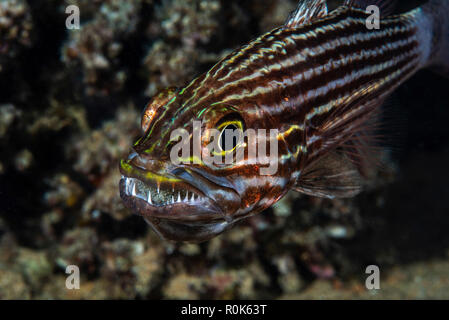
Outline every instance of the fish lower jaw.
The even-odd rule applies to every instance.
[[[187,205],[196,206],[206,202],[206,198],[190,190],[180,189],[173,187],[167,189],[156,183],[156,186],[151,186],[136,178],[128,177],[122,175],[123,187],[123,191],[126,196],[143,200],[148,204],[155,207],[164,207],[176,205]]]

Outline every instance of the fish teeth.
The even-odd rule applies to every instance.
[[[132,187],[132,193],[131,191],[132,196],[136,196],[136,184],[137,183],[133,182]]]
[[[138,193],[138,188],[136,179],[125,177],[125,190],[127,190],[127,194],[133,197],[136,197],[146,201],[149,205],[155,205],[154,199],[154,193],[160,194],[161,192],[160,185],[161,187],[161,182],[157,182],[157,187],[155,191],[155,189],[151,189],[144,188],[146,189],[142,194],[140,190]],[[193,192],[190,194],[188,190],[185,190],[185,196],[182,196],[182,191],[178,189],[177,196],[175,192],[171,193],[173,194],[166,200],[166,205],[172,205],[178,203],[197,203],[201,197]]]
[[[129,192],[129,188],[128,190],[130,179],[128,178],[126,178],[125,183],[125,189],[128,193]]]
[[[151,204],[152,204],[151,193],[151,191],[148,191],[148,197],[147,202]]]

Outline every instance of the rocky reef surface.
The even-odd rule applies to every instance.
[[[57,0],[41,1],[8,0],[0,2],[0,299],[121,299],[188,298],[192,299],[317,298],[448,298],[449,220],[448,184],[449,142],[449,80],[423,70],[401,87],[387,105],[394,111],[386,123],[388,139],[393,141],[386,155],[386,166],[371,171],[365,192],[353,199],[335,200],[319,199],[291,193],[272,208],[243,222],[223,235],[201,244],[180,244],[161,241],[142,219],[124,207],[118,195],[118,159],[126,154],[139,133],[140,113],[147,100],[158,90],[167,86],[182,85],[238,46],[282,23],[295,6],[296,0],[93,0]],[[379,265],[382,275],[381,290],[369,291],[365,288],[365,267],[372,264]],[[68,290],[65,285],[67,265],[79,265],[82,285],[79,290]],[[68,30],[65,26],[66,7],[73,4],[80,8],[81,29]]]

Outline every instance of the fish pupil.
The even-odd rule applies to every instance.
[[[219,143],[220,143],[220,148],[224,151],[229,151],[234,149],[237,145],[238,140],[236,135],[232,134],[239,129],[236,125],[232,124],[229,124],[222,130]]]

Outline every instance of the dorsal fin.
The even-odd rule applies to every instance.
[[[295,11],[292,12],[285,23],[284,27],[289,28],[295,28],[305,24],[309,23],[318,18],[326,16],[328,12],[326,0],[300,0],[300,1]]]
[[[368,6],[374,5],[378,7],[380,12],[380,16],[382,17],[386,17],[390,15],[394,12],[397,2],[397,0],[345,0],[344,3],[345,6],[357,8],[364,10],[366,10]]]

